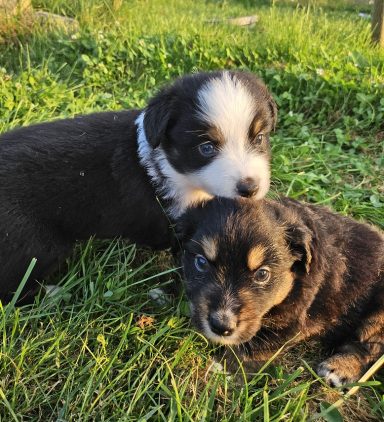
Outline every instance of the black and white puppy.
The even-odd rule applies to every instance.
[[[158,248],[168,248],[171,242],[170,222],[182,213],[187,206],[217,195],[226,197],[245,196],[263,197],[269,189],[270,146],[268,136],[276,122],[276,105],[263,83],[251,73],[235,71],[222,71],[209,73],[199,73],[183,77],[159,92],[144,110],[99,113],[17,129],[0,136],[0,299],[7,302],[16,289],[32,258],[37,257],[37,263],[31,276],[26,291],[34,291],[39,281],[55,269],[60,261],[67,257],[76,241],[94,236],[98,238],[112,238],[120,236],[142,245]]]

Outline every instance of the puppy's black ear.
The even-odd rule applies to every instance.
[[[273,130],[275,130],[276,129],[278,113],[277,106],[275,101],[271,95],[268,100],[268,104],[271,114],[271,116],[273,124]]]
[[[311,247],[313,239],[313,235],[311,231],[306,226],[299,224],[289,224],[286,229],[286,239],[290,250],[292,254],[297,260],[294,264],[292,269],[296,272],[304,272],[307,274],[309,274],[312,257]]]
[[[145,134],[150,145],[154,148],[158,147],[163,140],[164,140],[167,128],[170,122],[173,110],[173,96],[171,88],[165,88],[151,100],[145,110],[144,123],[144,128]]]
[[[196,214],[194,209],[189,209],[179,217],[175,225],[174,229],[174,233],[176,238],[181,245],[191,239],[197,229],[198,221],[195,214]]]
[[[191,206],[178,218],[174,227],[174,234],[180,243],[181,244],[190,241],[200,226],[202,227],[202,222],[207,215],[207,212],[212,209],[212,206],[215,205],[218,200],[212,199],[211,200],[203,201],[197,204]]]

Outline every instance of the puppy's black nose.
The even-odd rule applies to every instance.
[[[236,186],[238,194],[243,197],[251,197],[256,194],[259,188],[257,182],[253,179],[249,177],[239,181]]]
[[[216,334],[222,336],[230,336],[233,332],[234,331],[233,326],[228,319],[229,318],[219,318],[218,316],[211,314],[209,317],[209,322],[211,330]]]

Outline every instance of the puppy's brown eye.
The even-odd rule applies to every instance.
[[[270,272],[267,268],[263,267],[261,267],[256,271],[254,276],[255,280],[256,281],[260,283],[264,283],[268,281],[270,277]]]
[[[202,255],[196,255],[195,257],[195,261],[194,261],[196,269],[200,272],[207,272],[209,269],[209,263],[207,259]]]
[[[257,144],[261,144],[262,143],[264,138],[264,134],[261,134],[261,133],[257,135],[255,139],[255,143]]]

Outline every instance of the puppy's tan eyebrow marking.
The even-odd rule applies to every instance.
[[[224,137],[220,129],[216,127],[211,127],[206,131],[206,135],[211,139],[217,142],[223,143],[224,141]]]
[[[254,123],[253,130],[255,134],[256,134],[260,132],[262,128],[264,128],[266,126],[264,121],[260,119],[259,119]]]
[[[201,245],[204,251],[205,256],[211,261],[215,261],[217,257],[218,251],[218,242],[216,238],[214,237],[203,237],[200,242]]]
[[[247,263],[249,270],[253,271],[257,269],[262,263],[264,259],[265,254],[265,250],[261,245],[257,245],[257,246],[252,248],[248,253],[247,259]]]
[[[257,134],[266,130],[268,131],[268,124],[263,113],[259,112],[258,112],[253,119],[249,128],[249,136],[251,137],[257,135]]]

